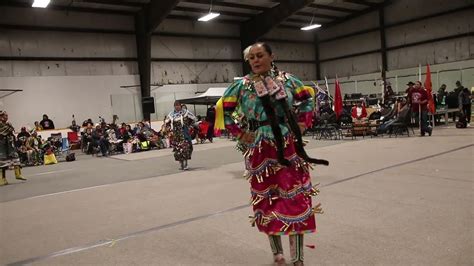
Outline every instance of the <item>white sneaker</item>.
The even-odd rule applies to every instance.
[[[470,127],[470,126],[469,122],[466,127]]]

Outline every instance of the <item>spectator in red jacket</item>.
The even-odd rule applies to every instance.
[[[362,101],[352,108],[352,116],[353,120],[357,121],[364,120],[366,117],[367,119],[367,113],[365,105],[366,104]]]

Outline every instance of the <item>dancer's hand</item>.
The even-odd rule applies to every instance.
[[[243,143],[246,144],[252,144],[255,140],[255,133],[245,131],[247,132],[243,132],[239,140]]]
[[[299,122],[298,125],[300,129],[300,132],[303,134],[306,130],[306,124],[303,122]]]

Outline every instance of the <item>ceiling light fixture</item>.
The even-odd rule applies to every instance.
[[[210,7],[208,14],[205,15],[199,18],[198,21],[201,21],[206,22],[211,20],[219,16],[221,14],[219,13],[212,12],[212,0],[211,0]]]
[[[33,1],[32,7],[42,8],[46,8],[50,2],[50,0],[34,0],[34,3]]]
[[[310,30],[321,27],[323,25],[317,24],[312,24],[301,28],[301,30],[308,31],[306,30]]]
[[[313,24],[313,22],[315,14],[313,12],[313,16],[311,20],[310,25],[306,26],[300,28],[301,30],[306,31],[318,28],[322,26],[321,24]]]

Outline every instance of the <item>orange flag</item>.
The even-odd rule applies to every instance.
[[[334,110],[336,114],[336,115],[337,120],[342,113],[343,109],[343,104],[341,90],[340,85],[338,80],[336,78],[335,87],[335,91],[334,106]]]
[[[435,107],[432,90],[431,74],[430,70],[430,66],[428,63],[427,68],[426,77],[424,85],[428,95],[428,111],[433,114],[434,114],[436,109]]]

